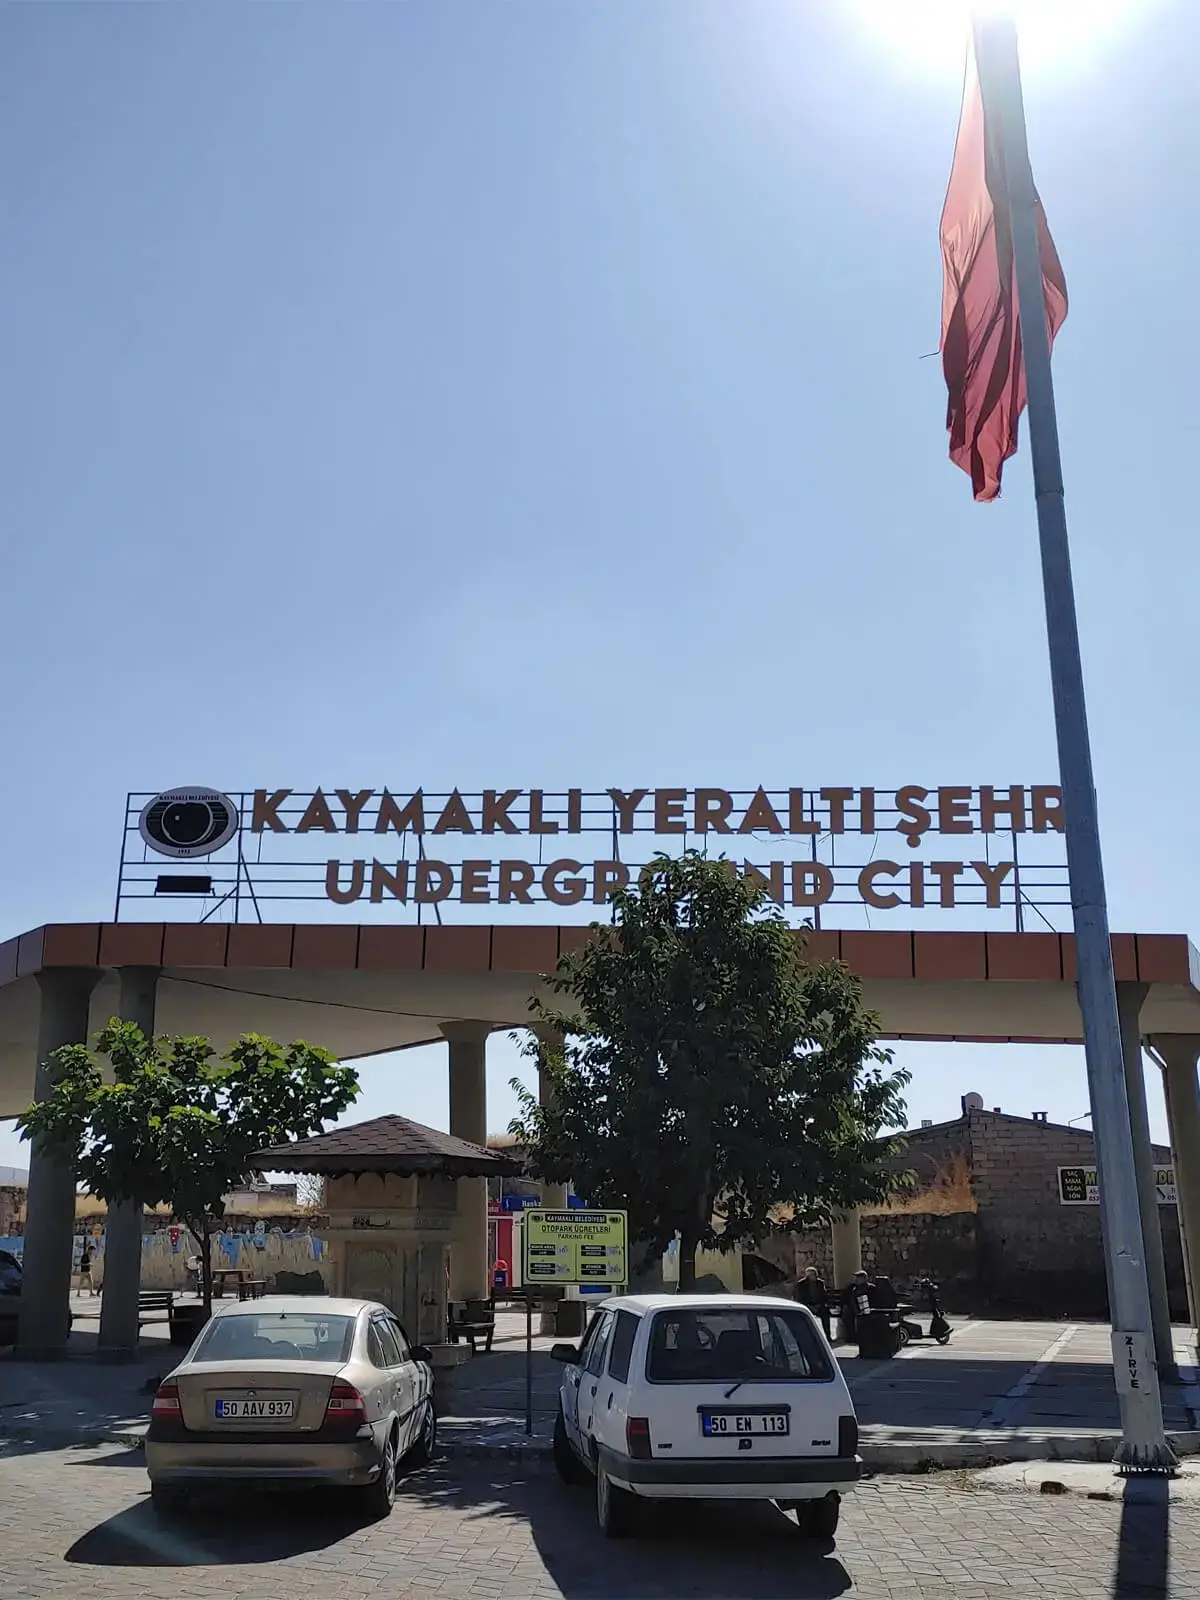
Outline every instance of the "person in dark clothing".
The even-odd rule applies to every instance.
[[[870,1296],[870,1282],[865,1271],[859,1270],[844,1293],[843,1325],[846,1339],[851,1343],[856,1342],[858,1319],[863,1316],[871,1309]]]
[[[825,1283],[815,1268],[809,1267],[796,1287],[796,1300],[805,1305],[820,1322],[828,1340],[831,1336],[829,1297]]]
[[[872,1310],[895,1310],[899,1304],[899,1299],[896,1290],[889,1277],[885,1275],[878,1275],[869,1286],[868,1293],[869,1304]]]

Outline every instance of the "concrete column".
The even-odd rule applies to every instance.
[[[109,1206],[105,1232],[104,1271],[98,1346],[101,1357],[111,1361],[132,1360],[138,1345],[138,1304],[142,1250],[142,1205],[137,1202],[125,1202]],[[157,984],[160,970],[153,967],[125,967],[120,969],[119,1015],[122,1020],[135,1023],[148,1038],[154,1035]]]
[[[1188,1322],[1194,1328],[1200,1328],[1200,1321],[1197,1317],[1197,1301],[1192,1282],[1191,1269],[1182,1212],[1177,1205],[1177,1225],[1179,1230],[1186,1294]],[[1173,1135],[1171,1131],[1174,1126],[1170,1097],[1170,1087],[1165,1070],[1162,1074],[1162,1085],[1168,1123],[1168,1141],[1173,1145]]]
[[[451,1135],[485,1148],[487,1136],[486,1092],[486,1041],[491,1029],[487,1022],[470,1021],[443,1024],[441,1030],[449,1045],[449,1115]],[[450,1255],[450,1298],[454,1300],[485,1299],[490,1295],[490,1264],[488,1260],[488,1202],[486,1178],[462,1178],[457,1182],[458,1218]]]
[[[539,1044],[538,1090],[539,1105],[547,1106],[553,1101],[553,1083],[547,1067],[547,1056],[560,1052],[564,1044],[563,1036],[555,1030],[540,1026],[534,1029]],[[542,1205],[545,1209],[566,1211],[569,1204],[569,1184],[549,1181],[539,1175]],[[561,1291],[548,1292],[541,1306],[539,1330],[542,1335],[550,1336],[557,1332],[557,1304]]]
[[[1154,1179],[1154,1161],[1149,1129],[1139,1017],[1149,986],[1130,982],[1116,983],[1125,1077],[1135,1163],[1144,1256],[1150,1297],[1155,1354],[1161,1378],[1173,1378],[1176,1372],[1157,1191]]]
[[[23,1264],[24,1270],[18,1330],[18,1355],[27,1359],[48,1359],[63,1355],[69,1330],[69,1304],[75,1213],[75,1176],[72,1162],[50,1153],[35,1142],[31,1150]],[[44,1099],[53,1087],[45,1065],[49,1056],[62,1045],[87,1043],[90,997],[101,975],[94,969],[61,969],[39,972],[40,1006],[34,1100]]]
[[[539,1043],[538,1095],[541,1106],[549,1105],[553,1097],[552,1081],[546,1066],[546,1056],[562,1051],[564,1042],[562,1036],[555,1031],[540,1028],[536,1031]],[[568,1208],[569,1183],[552,1183],[542,1179],[541,1184],[542,1204],[545,1209],[564,1210]]]
[[[857,1209],[849,1212],[834,1214],[831,1220],[833,1269],[833,1287],[840,1291],[847,1288],[856,1273],[862,1269],[860,1215]]]
[[[1198,1309],[1195,1298],[1200,1287],[1200,1095],[1197,1088],[1196,1062],[1200,1052],[1200,1035],[1155,1035],[1153,1044],[1163,1061],[1171,1146],[1177,1194],[1179,1224],[1189,1286],[1190,1314],[1193,1330],[1192,1343],[1195,1354],[1200,1358],[1200,1338],[1196,1335]]]

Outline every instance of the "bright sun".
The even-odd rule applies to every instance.
[[[1097,47],[1110,42],[1123,27],[1134,25],[1158,0],[1009,0],[1007,8],[1015,14],[1019,30],[1023,65],[1037,69],[1063,67],[1082,54],[1092,55]],[[970,0],[845,0],[865,28],[889,51],[914,66],[939,71],[950,58],[961,59]]]

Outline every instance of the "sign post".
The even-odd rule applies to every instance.
[[[1100,1176],[1098,1166],[1058,1167],[1058,1181],[1060,1205],[1100,1205]],[[1177,1204],[1174,1168],[1169,1166],[1156,1166],[1153,1171],[1157,1202],[1160,1206]]]
[[[601,1287],[612,1291],[628,1283],[628,1228],[626,1211],[575,1209],[560,1211],[531,1208],[524,1211],[522,1231],[522,1279],[526,1308],[526,1437],[533,1433],[532,1330],[532,1294],[536,1284],[564,1287]]]

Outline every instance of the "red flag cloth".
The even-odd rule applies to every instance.
[[[1003,463],[1017,451],[1019,418],[1026,405],[1025,373],[1020,344],[1006,162],[998,115],[985,108],[974,44],[968,50],[964,96],[952,168],[940,228],[944,273],[941,350],[948,393],[947,423],[951,460],[971,476],[975,500],[987,502],[999,496]],[[1048,329],[1051,345],[1067,313],[1067,293],[1062,269],[1039,199],[1037,217]]]

